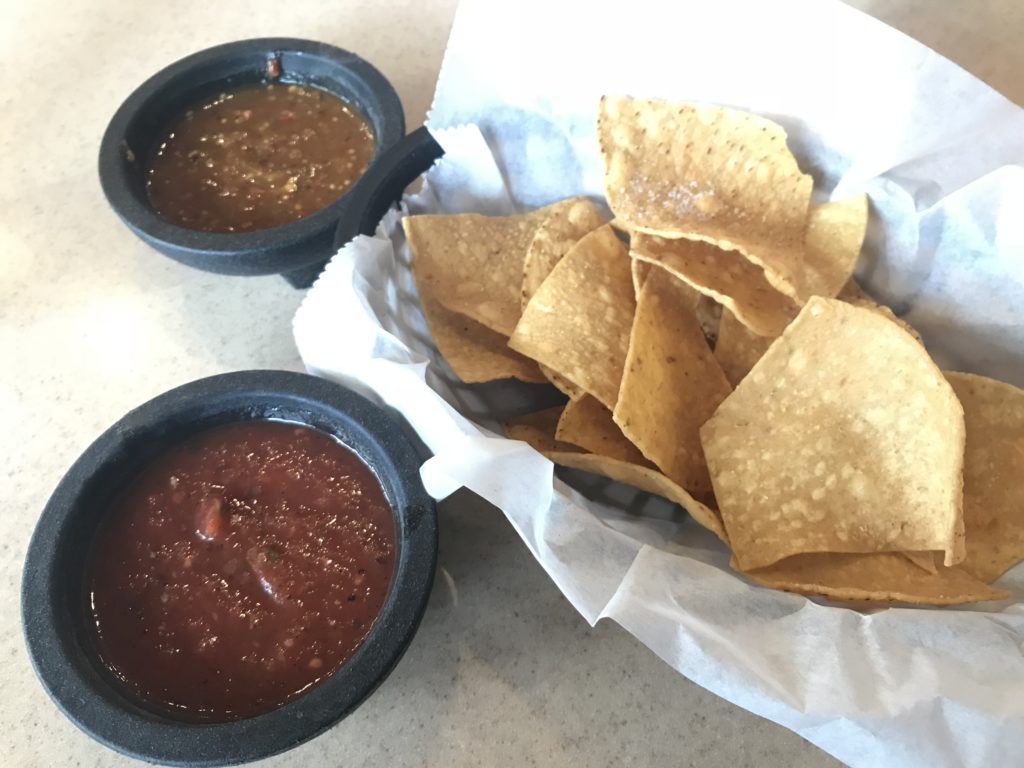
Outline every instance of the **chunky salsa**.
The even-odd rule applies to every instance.
[[[91,606],[100,656],[109,669],[144,701],[159,710],[188,721],[222,721],[255,715],[280,706],[331,674],[353,654],[366,636],[382,608],[395,570],[396,530],[392,513],[376,476],[354,453],[323,432],[286,422],[254,421],[215,427],[166,452],[139,474],[110,510],[95,547],[90,583]]]
[[[321,209],[346,191],[364,173],[374,153],[374,138],[367,122],[340,98],[317,88],[297,84],[263,83],[223,93],[186,111],[159,141],[148,166],[147,188],[151,204],[164,218],[186,228],[215,232],[242,232],[268,228],[295,221]]]

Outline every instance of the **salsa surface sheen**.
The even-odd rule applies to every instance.
[[[145,702],[181,720],[224,721],[260,714],[284,704],[336,670],[361,645],[383,606],[395,569],[396,536],[394,519],[377,477],[354,453],[324,433],[296,424],[254,420],[208,430],[167,451],[138,475],[112,508],[96,542],[90,582],[91,607],[100,655],[107,667]]]
[[[186,228],[214,232],[242,232],[268,228],[298,220],[322,208],[344,193],[364,173],[374,153],[374,138],[366,121],[337,96],[310,86],[280,83],[263,83],[225,92],[188,110],[166,131],[149,162],[146,185],[151,203],[164,218]]]

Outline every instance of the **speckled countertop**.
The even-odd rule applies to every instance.
[[[277,278],[226,278],[187,269],[149,250],[124,228],[105,204],[96,175],[96,150],[106,122],[124,97],[152,72],[193,51],[233,39],[270,35],[314,38],[357,50],[379,66],[398,88],[412,128],[419,124],[431,98],[455,4],[455,0],[292,0],[286,3],[192,0],[143,4],[120,0],[4,0],[0,10],[0,254],[0,673],[0,764],[7,766],[112,766],[132,763],[93,742],[61,716],[33,677],[20,635],[18,598],[22,559],[37,515],[62,473],[94,437],[132,407],[173,386],[209,374],[252,367],[301,369],[289,322],[303,295]],[[394,766],[560,765],[807,766],[834,762],[794,734],[726,703],[683,679],[613,623],[588,628],[533,561],[501,514],[462,492],[441,505],[440,573],[422,628],[396,672],[356,714],[306,746],[265,762],[282,766],[365,764],[378,760]],[[927,43],[1024,104],[1023,4],[1017,0],[856,0],[855,4]]]

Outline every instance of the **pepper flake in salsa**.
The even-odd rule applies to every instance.
[[[111,671],[142,699],[158,709],[187,721],[224,721],[263,713],[282,705],[332,673],[361,645],[383,606],[395,569],[396,531],[393,516],[378,479],[356,455],[329,436],[311,428],[283,422],[257,421],[217,426],[173,448],[144,469],[115,503],[97,539],[89,585],[92,611],[100,656]]]

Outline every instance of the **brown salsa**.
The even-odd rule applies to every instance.
[[[250,716],[276,708],[331,674],[355,652],[378,617],[395,569],[396,535],[392,513],[376,475],[353,453],[325,433],[290,423],[257,420],[213,428],[168,451],[138,475],[111,509],[96,545],[89,588],[98,648],[106,666],[144,701],[183,720],[220,721]]]
[[[311,86],[268,82],[223,93],[186,111],[164,134],[150,160],[146,183],[151,203],[164,218],[186,228],[215,232],[242,232],[268,228],[295,221],[321,209],[346,191],[364,173],[374,153],[374,138],[366,121],[339,97]]]

